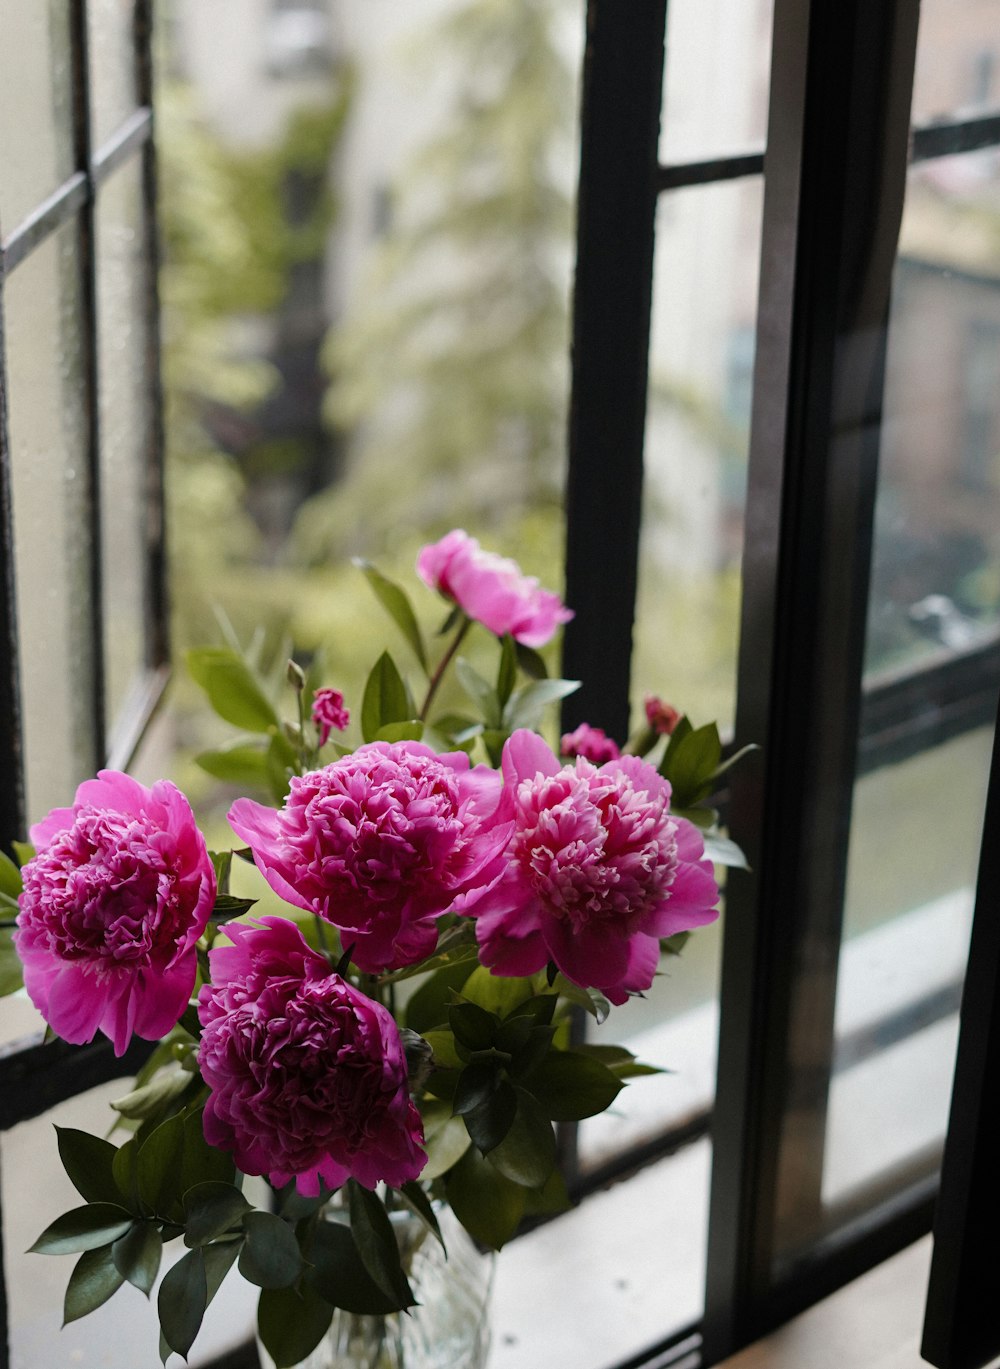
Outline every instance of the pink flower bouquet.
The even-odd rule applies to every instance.
[[[237,850],[209,853],[185,797],[166,780],[149,788],[110,770],[80,785],[73,803],[37,823],[15,861],[0,855],[0,897],[17,912],[14,940],[27,993],[55,1033],[74,1044],[105,1036],[120,1056],[135,1039],[151,1043],[133,1092],[114,1106],[129,1136],[121,1143],[62,1128],[58,1149],[83,1204],[50,1225],[32,1249],[78,1256],[65,1299],[66,1322],[97,1308],[127,1282],[149,1294],[158,1278],[163,1243],[181,1238],[185,1252],[158,1282],[162,1353],[188,1355],[208,1302],[232,1265],[261,1291],[260,1335],[278,1365],[302,1360],[322,1338],[337,1308],[380,1314],[414,1302],[386,1210],[406,1205],[439,1236],[432,1197],[447,1203],[476,1242],[499,1249],[526,1214],[569,1202],[556,1168],[555,1126],[604,1111],[631,1075],[651,1072],[621,1048],[598,1053],[576,1045],[569,1016],[586,1011],[597,1020],[651,988],[663,954],[719,913],[713,861],[739,861],[739,851],[716,834],[709,801],[725,768],[715,725],[696,728],[658,699],[647,704],[646,724],[630,742],[584,723],[562,737],[558,755],[539,734],[545,711],[577,686],[548,676],[539,650],[572,615],[555,595],[457,530],[420,552],[419,577],[449,603],[439,658],[432,664],[415,608],[402,588],[364,564],[369,584],[400,630],[424,679],[420,705],[389,652],[380,657],[358,702],[287,664],[295,715],[284,719],[265,681],[229,647],[192,652],[190,670],[222,717],[248,733],[234,748],[198,758],[212,776],[260,782],[228,811]],[[492,680],[457,653],[473,629],[496,656]],[[335,1240],[317,1243],[325,1205],[341,1202],[346,1220]],[[234,854],[268,906],[230,891]],[[274,1201],[256,1209],[242,1193],[243,1175],[266,1179]]]

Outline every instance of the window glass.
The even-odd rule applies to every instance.
[[[659,155],[661,163],[672,163],[749,151],[763,146],[766,134],[772,0],[671,0],[667,7],[666,55]]]
[[[91,142],[95,149],[110,138],[121,123],[133,112],[137,103],[135,41],[134,29],[136,0],[88,0],[87,6],[91,109]]]
[[[90,596],[87,469],[80,303],[80,272],[75,224],[68,224],[25,259],[6,282],[4,302],[9,393],[9,431],[12,455],[15,556],[29,820],[37,821],[49,808],[67,803],[79,781],[95,769],[93,722],[93,631]]]
[[[1000,108],[1000,0],[922,0],[920,11],[920,36],[913,94],[913,122],[917,123],[973,115]]]
[[[633,708],[638,709],[645,694],[656,694],[691,715],[696,725],[714,719],[730,730],[734,719],[739,590],[762,198],[759,177],[663,194],[658,207],[645,459],[642,553],[633,664]]]
[[[62,0],[0,0],[0,23],[4,40],[0,43],[0,222],[7,237],[44,197],[48,197],[73,170],[73,143],[72,116],[73,86],[69,58],[69,6]]]
[[[112,728],[129,685],[145,660],[146,597],[146,484],[151,477],[149,458],[149,346],[141,191],[141,161],[136,157],[115,173],[100,190],[97,207],[98,346],[100,399],[102,514],[102,586],[105,629],[105,676],[107,715]]]

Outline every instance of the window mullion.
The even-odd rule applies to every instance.
[[[616,736],[628,736],[630,659],[637,577],[656,195],[657,153],[667,0],[590,0],[587,10],[587,45],[584,59],[573,338],[573,378],[570,410],[567,494],[566,598],[577,614],[565,632],[564,672],[587,683],[567,701],[563,715],[568,728],[586,720]]]
[[[821,1],[776,0],[757,351],[745,539],[737,737],[763,743],[763,760],[733,776],[732,830],[747,852],[753,873],[733,872],[727,898],[705,1328],[708,1363],[763,1333],[776,1313],[776,1257],[795,1253],[797,1225],[813,1228],[819,1208],[850,811],[855,773],[888,303],[904,193],[918,10],[917,0],[854,0],[832,8]]]

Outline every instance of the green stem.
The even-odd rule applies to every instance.
[[[428,690],[418,715],[419,721],[426,721],[431,703],[444,676],[461,643],[472,625],[472,619],[463,615],[462,621],[454,638],[442,657],[430,679]]]

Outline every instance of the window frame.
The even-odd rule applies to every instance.
[[[14,517],[3,304],[5,285],[18,266],[66,225],[75,225],[78,251],[85,424],[83,439],[88,485],[89,584],[94,677],[91,731],[94,766],[124,769],[130,764],[163,694],[169,674],[168,610],[165,573],[162,400],[160,378],[156,164],[153,137],[152,0],[134,0],[132,46],[136,108],[99,147],[93,145],[87,0],[70,0],[69,47],[72,94],[73,172],[0,240],[0,717],[5,721],[0,729],[0,847],[6,850],[25,833],[27,819],[17,623]],[[102,612],[99,353],[95,214],[103,185],[121,166],[137,160],[140,172],[142,221],[142,290],[145,333],[144,378],[147,400],[143,512],[145,659],[112,726],[104,711],[104,624]],[[116,1060],[108,1040],[77,1048],[58,1041],[43,1043],[41,1035],[0,1047],[0,1132],[40,1115],[55,1104],[98,1085],[134,1073],[151,1048],[144,1042]],[[3,1227],[0,1209],[0,1369],[9,1366],[8,1313],[3,1268]]]

